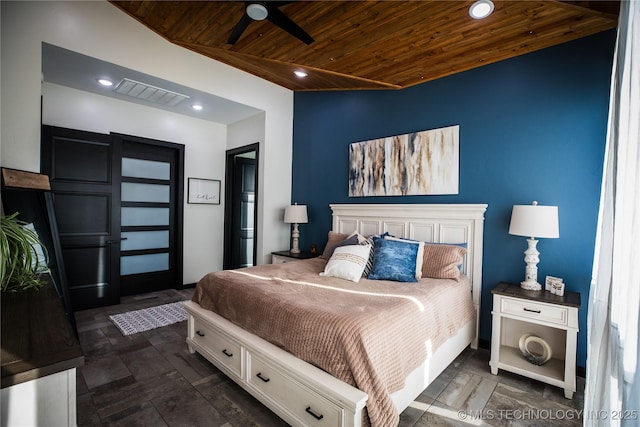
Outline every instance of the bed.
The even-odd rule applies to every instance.
[[[330,426],[395,425],[401,412],[468,346],[477,348],[481,287],[484,204],[416,205],[390,205],[348,204],[330,206],[333,213],[332,234],[348,235],[356,231],[363,236],[387,234],[418,241],[466,246],[466,255],[460,260],[460,280],[433,279],[425,285],[424,278],[413,284],[363,279],[357,282],[321,276],[317,273],[328,270],[328,260],[316,259],[211,273],[199,282],[192,301],[185,304],[188,314],[188,344],[190,351],[200,353],[233,380],[291,425],[326,425]],[[349,317],[348,326],[342,326],[335,320],[344,318],[349,309],[360,317]],[[445,305],[449,308],[438,314],[427,304]],[[303,303],[302,293],[313,292],[310,302]],[[258,320],[259,312],[267,312],[268,319]],[[449,294],[455,295],[452,303],[442,300]],[[234,305],[233,301],[239,294],[243,303]],[[382,300],[391,302],[390,306],[382,307]],[[381,324],[389,324],[390,331],[385,331]],[[410,326],[395,323],[410,320]],[[433,334],[442,329],[447,333]],[[458,310],[467,314],[457,316]],[[300,306],[291,305],[300,300]]]

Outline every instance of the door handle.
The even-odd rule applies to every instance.
[[[114,239],[105,241],[105,244],[112,244],[121,243],[119,242],[129,239],[126,237],[124,237],[120,239]]]

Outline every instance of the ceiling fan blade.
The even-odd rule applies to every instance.
[[[276,7],[271,6],[267,2],[268,8],[268,14],[267,19],[271,22],[308,45],[314,42],[314,39],[306,32]]]
[[[245,12],[240,20],[236,25],[228,39],[227,43],[232,45],[236,43],[242,34],[253,20],[248,16],[246,12]]]

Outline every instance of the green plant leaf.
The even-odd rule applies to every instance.
[[[11,215],[0,217],[0,253],[2,257],[0,264],[0,289],[4,292],[14,292],[40,288],[43,284],[38,271],[37,255],[35,251],[34,245],[42,245],[48,263],[46,248],[42,243],[35,232],[25,228],[27,224],[17,218],[18,212]]]

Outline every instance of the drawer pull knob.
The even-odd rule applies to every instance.
[[[524,307],[523,310],[529,312],[540,314],[541,312],[541,310],[527,309],[529,308]]]
[[[324,419],[322,414],[317,414],[312,410],[310,406],[309,406],[304,410],[308,413],[318,420]]]
[[[233,353],[230,353],[226,350],[228,349],[224,349],[223,348],[222,353],[228,357],[232,357],[233,355]]]
[[[270,378],[267,378],[263,376],[261,372],[257,373],[256,376],[264,382],[266,383],[270,381]]]
[[[205,335],[204,333],[199,330],[195,332],[197,333],[196,334],[201,337],[204,337]]]

